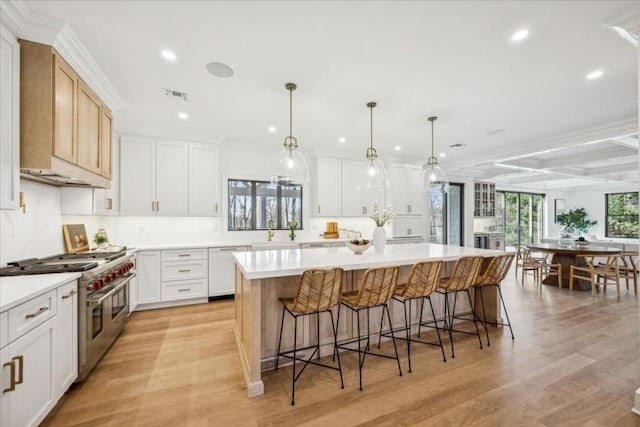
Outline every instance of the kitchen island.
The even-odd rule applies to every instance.
[[[233,253],[236,265],[235,286],[235,309],[234,330],[249,396],[254,397],[264,393],[264,385],[261,376],[262,371],[273,369],[282,307],[278,299],[295,297],[301,275],[306,269],[340,267],[346,271],[342,291],[356,290],[360,279],[368,268],[392,265],[400,265],[399,284],[405,280],[412,265],[418,261],[443,260],[450,266],[459,258],[465,256],[482,256],[486,258],[505,253],[500,251],[433,244],[402,244],[386,246],[383,253],[377,253],[371,248],[359,256],[344,247],[293,249]],[[332,328],[328,316],[320,316],[320,336],[321,356],[330,355],[333,350]],[[304,317],[304,326],[299,329],[298,342],[307,345],[315,344],[316,316]],[[355,316],[347,311],[341,311],[338,340],[350,339],[355,331]],[[500,304],[494,288],[485,290],[485,305],[487,312],[487,320],[494,321],[499,320]],[[404,325],[403,311],[395,304],[389,303],[389,309],[394,326]],[[380,313],[375,309],[371,314],[371,331],[379,331]],[[437,316],[442,314],[444,301],[442,295],[434,295],[433,300]],[[292,337],[283,334],[282,349],[292,348]],[[417,325],[419,314],[417,309],[411,313],[412,324]],[[285,330],[292,330],[292,319],[285,319]],[[366,313],[362,312],[363,319],[366,323]]]

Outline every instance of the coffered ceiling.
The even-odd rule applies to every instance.
[[[67,22],[113,84],[125,104],[116,114],[117,129],[254,146],[261,150],[279,150],[288,126],[288,95],[283,83],[293,81],[299,85],[294,95],[294,133],[305,151],[344,157],[363,157],[369,137],[368,101],[378,101],[374,116],[374,142],[382,159],[419,162],[426,158],[429,143],[426,117],[436,114],[436,149],[446,170],[487,178],[503,184],[547,188],[569,188],[601,182],[638,182],[637,102],[638,98],[638,50],[603,25],[627,20],[640,12],[638,1],[494,1],[419,2],[383,1],[316,2],[312,1],[75,1],[25,1],[32,12]],[[213,77],[205,68],[209,62],[223,62],[235,70],[232,78]],[[188,93],[188,101],[177,101],[164,95],[165,87]],[[511,40],[512,33],[526,27],[529,37],[517,43]],[[159,54],[164,48],[175,52],[177,59],[170,63]],[[603,70],[602,77],[590,80],[585,76],[595,70]],[[178,112],[188,113],[188,120],[179,119]]]

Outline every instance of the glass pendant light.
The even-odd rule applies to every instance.
[[[427,118],[431,125],[431,155],[423,166],[423,179],[425,191],[430,192],[436,191],[443,192],[448,192],[449,186],[449,181],[447,176],[443,169],[440,166],[434,150],[434,121],[437,120],[437,116],[432,116]]]
[[[292,134],[292,95],[293,91],[297,89],[296,83],[286,83],[285,87],[289,91],[290,111],[290,117],[289,136],[285,137],[284,148],[278,157],[276,164],[275,173],[271,181],[275,184],[281,185],[302,184],[308,182],[308,170],[305,158],[299,151],[297,139]]]
[[[388,187],[388,180],[386,170],[383,162],[378,159],[377,151],[373,146],[373,109],[377,106],[376,102],[370,102],[366,104],[370,111],[370,145],[366,152],[366,159],[360,167],[359,170],[359,178],[357,182],[356,188],[360,190],[374,190],[381,189],[386,190]]]

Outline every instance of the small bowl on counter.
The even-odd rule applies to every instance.
[[[361,254],[368,249],[371,245],[371,240],[362,239],[358,239],[356,240],[349,240],[345,242],[347,248],[354,252],[356,254]]]

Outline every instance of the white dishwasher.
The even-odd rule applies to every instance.
[[[236,246],[232,247],[223,247],[209,248],[209,266],[208,297],[216,297],[229,295],[233,295],[235,291],[235,265],[233,252],[244,252],[251,249],[247,246]]]

